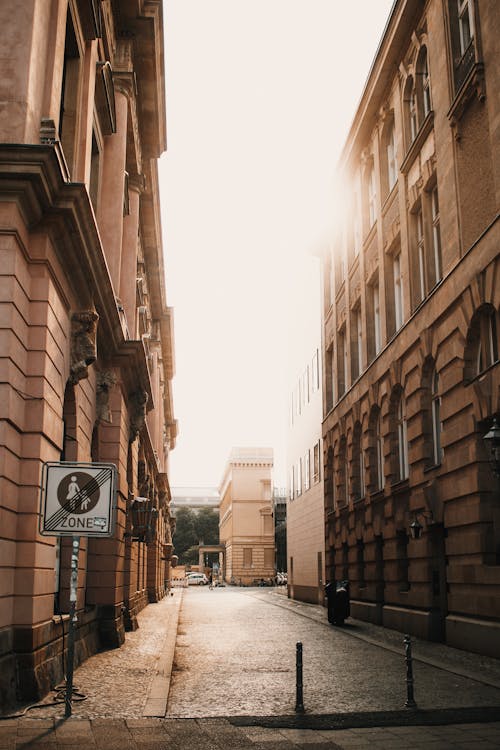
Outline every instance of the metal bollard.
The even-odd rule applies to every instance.
[[[297,642],[296,647],[296,698],[295,713],[304,713],[305,711],[303,701],[303,662],[302,658],[303,652],[302,642]]]
[[[405,708],[416,708],[417,705],[414,699],[414,686],[412,662],[411,639],[409,635],[405,635],[404,641],[405,649],[406,673],[407,697],[405,704]]]

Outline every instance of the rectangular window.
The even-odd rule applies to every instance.
[[[474,36],[473,21],[473,15],[471,6],[471,0],[457,0],[460,46],[460,51],[462,55],[466,52]]]
[[[243,567],[246,568],[252,568],[253,566],[253,552],[252,548],[243,548]]]
[[[415,215],[416,246],[417,248],[418,273],[419,287],[419,301],[424,300],[426,295],[425,270],[425,253],[424,232],[422,212],[421,207]]]
[[[320,481],[320,440],[314,445],[313,452],[313,482],[316,483]]]
[[[387,155],[388,177],[388,183],[389,191],[391,191],[397,180],[397,166],[395,142],[395,130],[393,125],[387,142]]]
[[[369,220],[369,227],[373,226],[376,220],[377,213],[376,208],[376,179],[375,170],[372,165],[370,172],[368,182],[368,198]]]
[[[380,308],[379,287],[378,283],[373,285],[373,312],[374,332],[374,336],[375,354],[379,353],[381,349],[381,327]]]
[[[316,350],[312,360],[312,392],[316,392],[319,388],[319,355],[318,350]]]
[[[365,455],[362,447],[359,452],[359,486],[360,498],[364,498],[366,494],[365,473]]]
[[[297,465],[297,472],[296,489],[296,493],[298,497],[302,494],[302,458],[299,458]]]
[[[310,452],[308,449],[304,457],[304,487],[307,491],[310,487]]]
[[[442,276],[441,259],[440,221],[439,204],[437,186],[432,190],[431,197],[432,227],[433,249],[435,283],[441,280]]]
[[[393,272],[394,294],[395,329],[399,330],[403,324],[403,296],[401,272],[401,257],[399,253],[393,257]]]
[[[290,470],[290,481],[289,494],[289,498],[293,501],[294,497],[294,483],[295,485],[294,478],[294,467],[292,466]]]

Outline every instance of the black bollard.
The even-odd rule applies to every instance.
[[[303,701],[303,663],[302,659],[303,649],[301,642],[297,642],[296,647],[296,698],[295,713],[304,713],[305,711]]]
[[[414,699],[414,691],[413,670],[412,663],[411,640],[410,635],[405,635],[404,641],[405,649],[406,673],[407,697],[405,704],[405,708],[416,708],[417,705]]]

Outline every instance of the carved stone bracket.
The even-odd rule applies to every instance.
[[[96,401],[96,422],[102,422],[112,423],[112,415],[109,406],[109,395],[110,391],[117,381],[116,374],[112,371],[100,371],[97,376]]]
[[[132,442],[136,439],[145,423],[146,415],[146,407],[148,399],[148,393],[142,390],[138,390],[130,396],[130,406],[131,410],[130,419],[130,428],[129,441]]]
[[[83,379],[88,377],[88,366],[94,363],[97,357],[96,334],[99,317],[95,309],[73,313],[71,317],[71,358],[69,382],[74,385]]]

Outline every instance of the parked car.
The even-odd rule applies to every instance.
[[[209,582],[207,576],[203,573],[187,573],[187,581],[188,585],[207,585]]]

